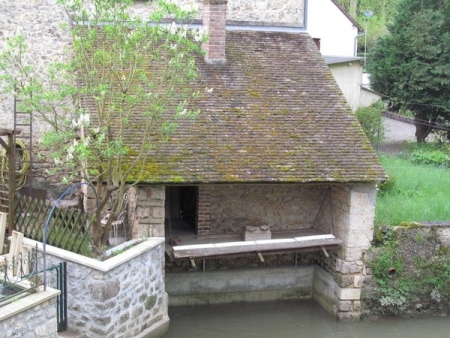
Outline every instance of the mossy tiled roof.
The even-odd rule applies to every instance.
[[[195,85],[202,91],[206,86],[214,91],[195,102],[202,111],[197,120],[180,120],[178,128],[167,143],[161,144],[146,168],[141,180],[150,183],[242,183],[295,182],[299,183],[316,182],[346,182],[377,181],[385,179],[385,174],[373,150],[356,119],[351,112],[331,73],[309,35],[297,33],[241,31],[228,31],[227,35],[226,52],[227,64],[223,66],[206,64],[200,56],[198,60],[199,76]],[[129,132],[130,144],[133,144],[133,138],[139,138],[139,129]]]

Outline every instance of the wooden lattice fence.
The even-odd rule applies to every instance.
[[[49,224],[47,236],[47,243],[54,246],[77,253],[86,254],[90,253],[91,241],[91,225],[94,220],[94,216],[83,213],[77,209],[72,209],[57,207],[54,210]],[[48,217],[53,205],[45,200],[20,195],[16,195],[14,215],[15,217],[15,229],[20,232],[24,233],[24,236],[38,241],[42,241],[43,230],[46,224]]]

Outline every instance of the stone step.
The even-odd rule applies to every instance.
[[[61,338],[84,338],[84,336],[82,333],[75,331],[71,330],[67,330],[67,331],[58,332],[58,337]]]

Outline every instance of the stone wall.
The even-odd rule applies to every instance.
[[[280,24],[300,27],[304,27],[304,0],[228,0],[227,5],[227,21],[261,22],[273,24]],[[196,19],[201,19],[201,12],[203,5],[203,0],[171,0],[185,9],[195,9],[197,13]],[[136,3],[136,10],[143,14],[148,12],[145,3]]]
[[[30,51],[30,60],[34,64],[40,64],[45,67],[48,63],[63,59],[65,55],[64,50],[71,45],[70,33],[61,28],[61,24],[67,24],[69,20],[62,8],[57,5],[55,0],[36,0],[32,1],[20,0],[11,1],[7,0],[0,0],[0,49],[3,45],[5,38],[22,31],[27,39]],[[229,0],[227,6],[227,19],[235,21],[251,21],[272,23],[291,24],[298,26],[303,26],[304,0],[255,0],[251,1],[241,0]],[[12,97],[0,94],[0,124],[8,129],[13,127],[13,102]],[[186,8],[198,8],[198,17],[201,17],[202,0],[173,0]],[[135,12],[141,15],[146,15],[149,11],[146,1],[137,1],[135,5]],[[37,138],[46,129],[46,124],[35,120],[33,126]]]
[[[166,277],[167,289],[170,305],[192,305],[239,302],[261,301],[285,299],[310,299],[312,295],[313,275],[313,266],[291,267],[267,267],[235,270],[231,272],[226,270],[218,271],[173,273],[168,273]]]
[[[133,238],[140,237],[164,237],[165,229],[164,230],[165,212],[165,186],[149,186],[147,187],[140,187],[136,189],[137,193],[131,194],[130,197],[130,205],[135,206],[134,210],[130,210],[130,215],[133,219],[132,224],[132,230]],[[137,199],[133,201],[133,195]]]
[[[62,261],[67,261],[67,274],[68,288],[67,292],[68,316],[68,328],[76,330],[82,333],[87,337],[113,337],[117,338],[128,337],[143,337],[147,334],[163,331],[168,328],[168,304],[164,281],[164,238],[154,238],[145,241],[103,262],[102,262],[47,245],[48,265],[56,264]],[[36,242],[27,239],[26,243],[34,246]],[[43,246],[39,245],[40,251]]]
[[[0,337],[5,338],[17,337],[38,338],[57,338],[57,319],[56,298],[59,294],[59,290],[49,289],[45,292],[41,291],[27,296],[1,308],[0,319]]]
[[[222,185],[210,187],[210,233],[214,234],[236,232],[240,232],[243,225],[250,225],[254,226],[269,225],[272,230],[283,230],[309,228],[315,225],[314,221],[319,213],[320,207],[327,191],[327,186],[311,185],[304,186],[296,185]],[[331,215],[322,214],[322,222],[329,220]]]
[[[324,269],[324,273],[318,274],[317,279],[322,281],[323,287],[329,287],[334,292],[320,290],[322,295],[329,295],[318,299],[323,306],[339,318],[347,320],[359,319],[361,315],[361,288],[365,280],[371,278],[371,271],[365,265],[362,259],[364,254],[370,247],[373,237],[375,210],[376,186],[372,184],[360,184],[356,185],[343,186],[337,185],[332,187],[331,193],[332,205],[325,204],[325,214],[328,207],[333,209],[333,219],[331,223],[333,227],[332,233],[343,242],[336,255],[325,256],[319,255],[319,264]],[[320,281],[318,285],[320,289]]]
[[[449,286],[450,266],[450,221],[442,221],[440,222],[412,222],[403,226],[393,227],[387,226],[377,229],[376,235],[377,245],[372,247],[365,255],[364,260],[367,265],[368,276],[364,280],[362,291],[363,317],[375,317],[381,315],[397,315],[409,317],[434,316],[450,316],[450,290]]]
[[[0,50],[2,49],[4,42],[7,37],[15,35],[20,32],[24,33],[30,52],[27,59],[34,65],[40,64],[43,69],[51,62],[55,62],[59,60],[63,60],[65,55],[64,51],[70,45],[71,41],[70,33],[62,29],[61,25],[69,22],[67,17],[63,10],[56,4],[57,0],[36,0],[32,1],[22,0],[0,0]],[[12,97],[2,94],[0,89],[0,126],[13,129],[13,115],[14,103]],[[33,128],[36,138],[45,130],[46,124],[37,120],[33,120]]]

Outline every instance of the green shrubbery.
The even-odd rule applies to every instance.
[[[373,144],[379,142],[383,139],[384,135],[384,127],[382,121],[382,112],[384,108],[383,104],[380,100],[378,102],[369,107],[363,107],[358,109],[355,114],[369,140]]]
[[[440,245],[436,240],[435,228],[414,227],[400,228],[396,231],[391,228],[387,227],[377,235],[378,242],[367,254],[366,264],[373,270],[374,286],[370,291],[365,293],[366,301],[372,302],[372,306],[378,307],[383,314],[397,314],[407,311],[420,311],[434,307],[434,311],[447,308],[450,297],[450,290],[448,286],[450,282],[450,250]],[[436,247],[440,246],[441,250],[435,251]]]
[[[416,147],[411,153],[410,158],[411,162],[421,165],[429,165],[442,168],[450,168],[450,155],[449,147],[444,145],[422,145]]]

